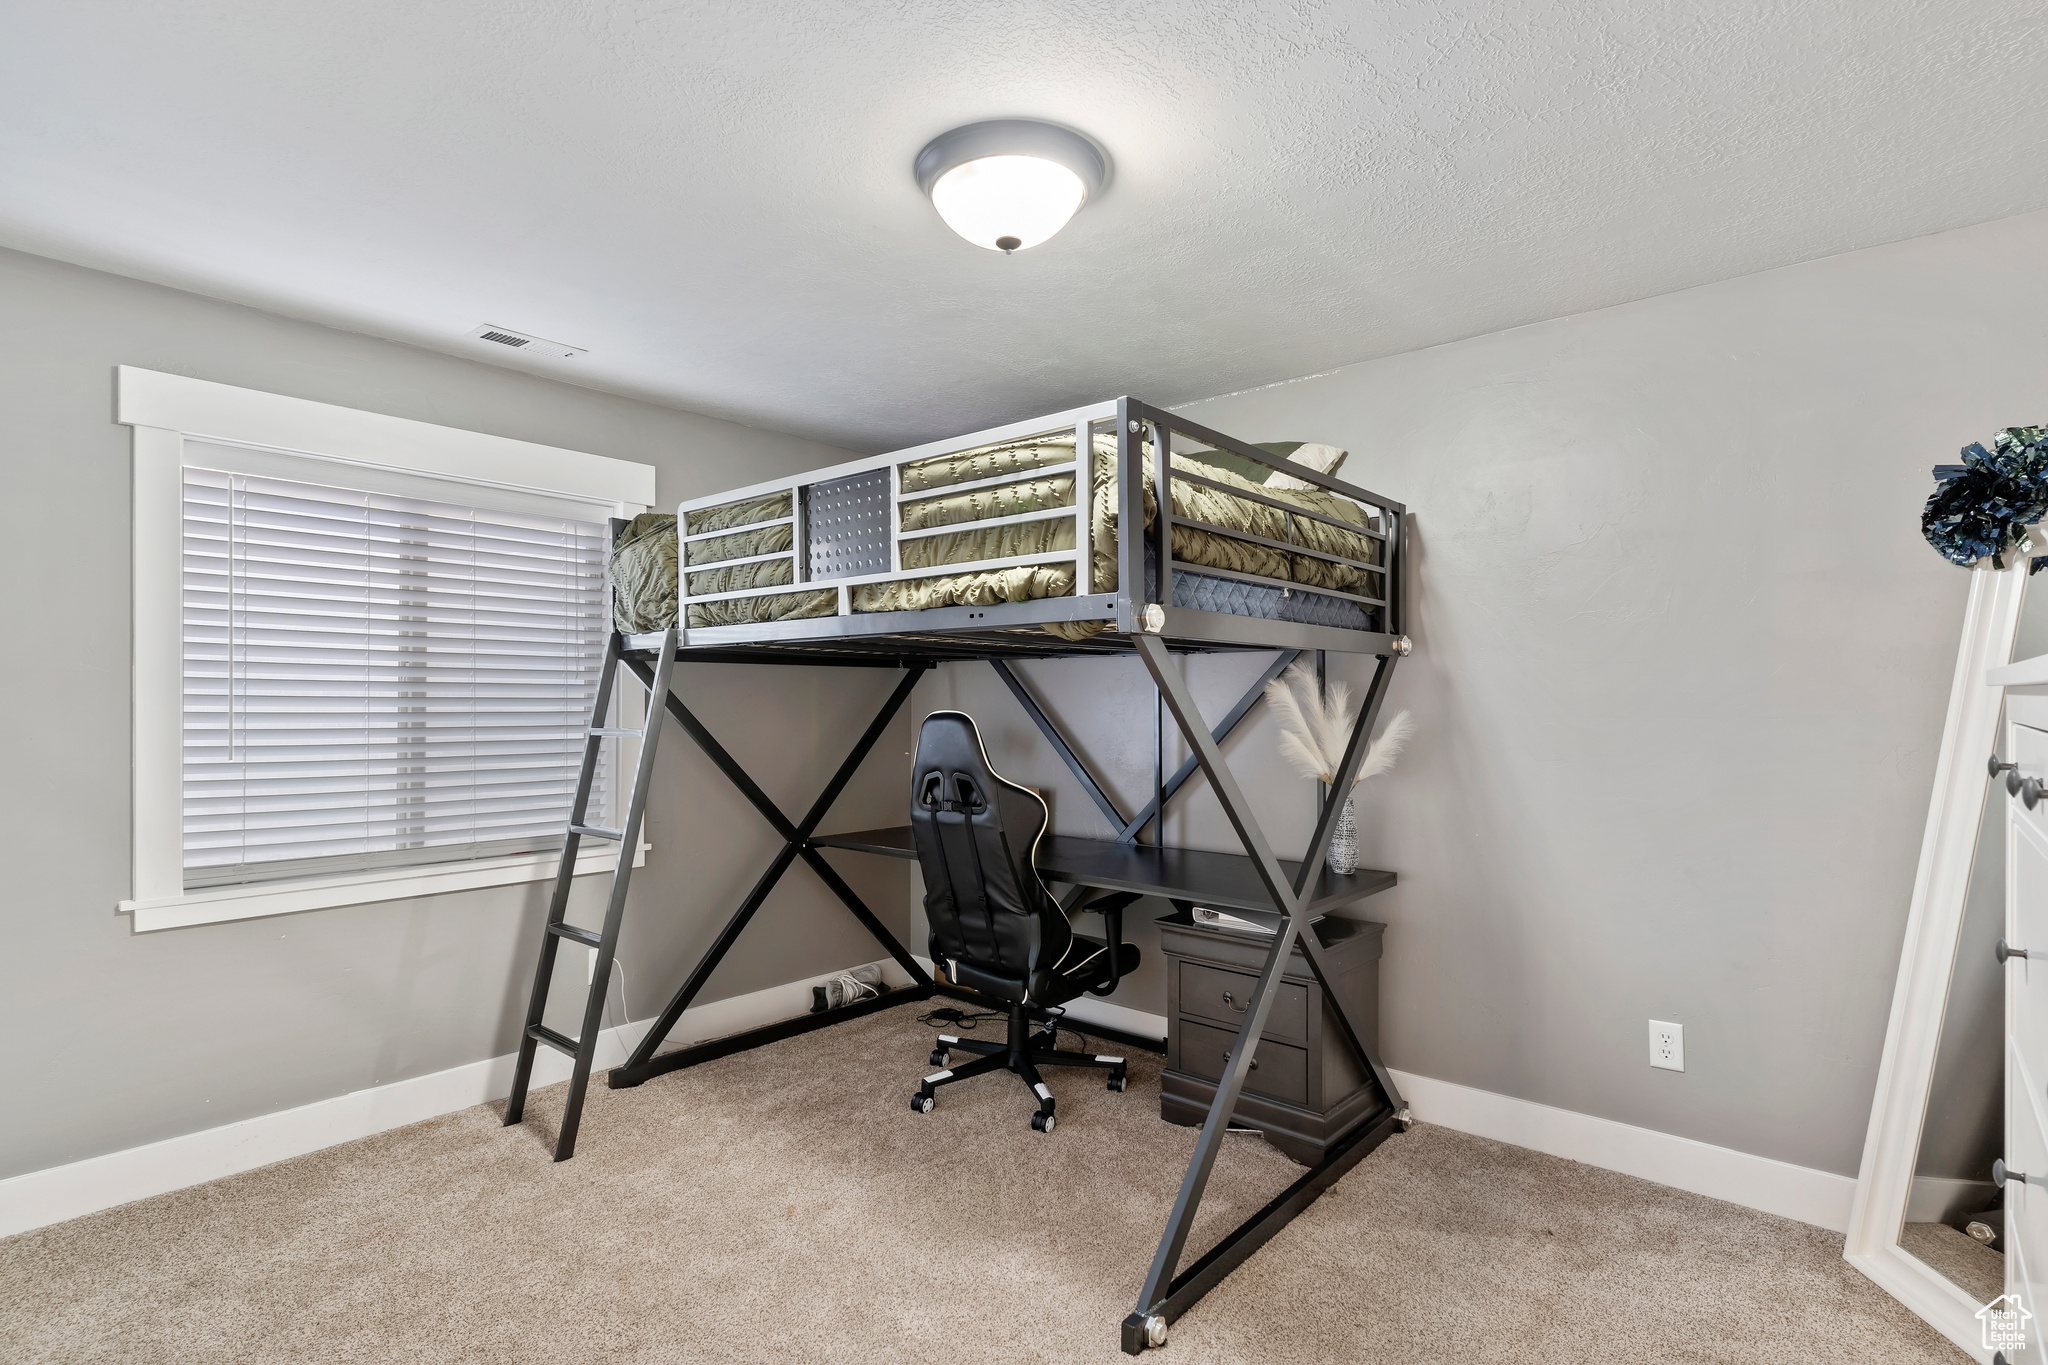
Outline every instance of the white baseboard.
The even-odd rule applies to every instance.
[[[505,1097],[509,1093],[516,1056],[510,1054],[0,1181],[0,1238],[122,1204],[228,1176]],[[811,1005],[810,988],[837,973],[785,984],[687,1009],[667,1041],[682,1046],[804,1014]],[[594,1064],[602,1070],[620,1064],[645,1034],[647,1020],[603,1032]],[[571,1059],[543,1046],[536,1055],[532,1084],[538,1088],[569,1078]],[[908,985],[909,977],[892,961],[882,963],[886,985]]]
[[[1855,1179],[1672,1135],[1396,1070],[1391,1074],[1419,1120],[1653,1181],[1840,1232],[1846,1231]]]
[[[1846,1231],[1854,1179],[1672,1135],[1400,1071],[1391,1073],[1418,1120],[1631,1175],[1837,1231]],[[1065,1007],[1076,1022],[1101,1024],[1141,1036],[1164,1038],[1168,1031],[1165,1017],[1084,996]],[[1946,1187],[1971,1182],[1930,1181],[1924,1197],[1936,1204],[1971,1194]]]
[[[506,1055],[139,1147],[0,1181],[0,1238],[221,1177],[505,1097],[515,1058]],[[1392,1075],[1419,1120],[1665,1184],[1837,1231],[1846,1230],[1854,1179],[1397,1070]],[[803,1014],[820,975],[687,1010],[668,1041],[682,1046]],[[1165,1038],[1165,1017],[1087,997],[1066,1007],[1071,1018],[1141,1036]],[[596,1065],[604,1069],[621,1063],[647,1027],[644,1021],[605,1032]],[[569,1076],[569,1059],[543,1048],[536,1058],[534,1085],[552,1084]],[[886,983],[894,987],[909,980],[893,962],[883,962]],[[1932,1187],[1971,1182],[1929,1182],[1927,1198],[1938,1202],[1959,1192]]]

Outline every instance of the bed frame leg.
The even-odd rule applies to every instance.
[[[1372,1130],[1387,1129],[1404,1105],[1381,1061],[1364,1046],[1361,1022],[1351,1018],[1330,983],[1307,909],[1321,880],[1342,801],[1325,802],[1297,879],[1288,880],[1246,796],[1228,766],[1164,640],[1139,633],[1133,645],[1201,767],[1283,921],[1267,956],[1134,1310],[1120,1325],[1122,1345],[1128,1352],[1155,1320],[1163,1339],[1165,1325],[1184,1311],[1222,1275],[1176,1276],[1185,1243],[1270,1011],[1288,956],[1297,941],[1336,1009],[1349,1045],[1372,1068],[1392,1111]],[[1371,732],[1391,681],[1395,656],[1382,655],[1339,766],[1333,791],[1348,791],[1363,760]],[[1320,1184],[1296,1205],[1262,1212],[1226,1236],[1223,1242],[1236,1244],[1256,1232],[1262,1242],[1321,1190]]]

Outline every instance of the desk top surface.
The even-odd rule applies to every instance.
[[[1273,911],[1273,907],[1250,857],[1240,854],[1047,834],[1039,843],[1037,865],[1047,879],[1096,888],[1190,901],[1210,908]],[[1343,876],[1325,870],[1308,909],[1316,914],[1358,900],[1395,886],[1398,877],[1392,872],[1362,868]],[[916,857],[910,826],[813,836],[815,845],[904,858]],[[1281,867],[1290,877],[1299,873],[1299,861],[1282,859]]]

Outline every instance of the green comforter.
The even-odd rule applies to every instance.
[[[1190,457],[1174,457],[1175,561],[1368,595],[1381,585],[1368,570],[1245,540],[1234,531],[1378,564],[1381,552],[1362,507],[1323,490],[1276,490]],[[1076,525],[1070,516],[944,533],[943,526],[1075,506],[1074,472],[949,494],[944,488],[985,478],[1073,462],[1075,441],[1071,435],[1016,441],[903,465],[904,492],[933,494],[901,504],[902,530],[936,532],[902,542],[905,573],[958,563],[1072,551]],[[692,595],[791,583],[789,559],[709,567],[721,562],[790,549],[791,526],[744,527],[790,516],[787,492],[690,512],[690,532],[734,531],[688,545],[689,581]],[[1074,595],[1074,570],[1071,563],[915,576],[851,588],[852,609],[864,612],[919,610],[946,605],[986,605]],[[621,627],[663,629],[675,619],[675,519],[641,517],[613,555]],[[1115,439],[1098,435],[1092,449],[1090,514],[1095,592],[1113,592],[1117,585]],[[836,610],[837,589],[821,588],[691,605],[688,624],[693,627],[830,615]],[[1049,623],[1041,629],[1064,638],[1083,639],[1105,628],[1106,622]],[[1236,495],[1238,489],[1357,526],[1357,532]],[[658,546],[637,548],[643,521],[658,539],[666,522],[666,598],[659,578],[665,567]],[[1146,526],[1156,521],[1157,500],[1148,464],[1143,489]],[[1219,487],[1195,483],[1180,475],[1200,477]]]

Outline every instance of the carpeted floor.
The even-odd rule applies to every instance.
[[[1157,1058],[1134,1053],[1130,1091],[1112,1095],[1089,1073],[1051,1072],[1061,1123],[1051,1136],[1030,1131],[1028,1095],[1006,1074],[948,1088],[930,1117],[907,1107],[931,1041],[909,1006],[618,1092],[594,1087],[577,1158],[556,1167],[548,1146],[562,1088],[538,1092],[525,1127],[505,1130],[490,1105],[0,1242],[0,1359],[13,1362],[686,1362],[1109,1361],[1193,1142],[1193,1132],[1157,1120]],[[1842,1261],[1836,1234],[1596,1169],[1423,1125],[1390,1140],[1176,1325],[1162,1365],[1220,1362],[1879,1362],[1959,1361],[1966,1358]],[[1297,1168],[1253,1137],[1233,1136],[1217,1168],[1196,1248],[1290,1181]]]

